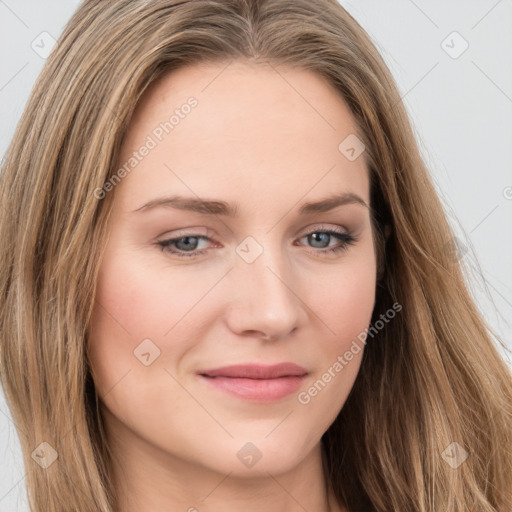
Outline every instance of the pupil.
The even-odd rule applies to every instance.
[[[184,249],[191,248],[191,247],[194,248],[196,247],[192,247],[196,244],[188,242],[191,240],[196,240],[197,242],[197,237],[185,237],[176,242],[179,244],[183,241],[185,241],[184,245]]]
[[[324,240],[324,241],[328,241],[327,239],[330,235],[326,233],[315,233],[311,235],[313,238],[313,242],[321,242],[321,239],[323,236]]]

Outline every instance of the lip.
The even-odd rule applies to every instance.
[[[252,364],[241,364],[223,367],[215,369],[202,370],[198,372],[201,375],[212,377],[249,378],[250,379],[271,379],[290,376],[301,376],[308,373],[306,369],[300,366],[290,362],[286,362],[272,365]]]
[[[293,363],[287,362],[273,365],[247,364],[228,366],[216,369],[204,370],[197,372],[201,379],[213,387],[219,390],[246,400],[262,403],[267,403],[277,401],[295,392],[299,389],[308,373],[306,369]]]

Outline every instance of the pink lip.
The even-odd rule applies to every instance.
[[[276,401],[297,391],[300,387],[308,372],[304,368],[292,363],[284,363],[270,366],[256,364],[236,365],[210,370],[198,371],[199,377],[214,387],[228,393],[247,400],[264,403]]]

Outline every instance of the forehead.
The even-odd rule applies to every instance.
[[[338,91],[326,80],[312,71],[258,63],[230,61],[214,63],[200,63],[180,68],[167,74],[151,85],[140,100],[123,143],[120,165],[127,163],[131,155],[144,145],[152,145],[151,149],[122,182],[123,193],[132,196],[131,205],[140,197],[150,198],[155,191],[190,195],[223,197],[227,200],[243,197],[246,192],[258,200],[280,198],[298,201],[305,193],[310,198],[340,191],[356,192],[369,202],[368,180],[364,156],[351,161],[340,152],[339,145],[348,136],[359,131],[352,114]]]

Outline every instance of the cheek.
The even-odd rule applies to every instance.
[[[326,344],[326,353],[332,353],[333,348],[338,351],[343,349],[366,328],[370,322],[375,303],[376,281],[376,264],[371,243],[367,243],[356,254],[355,250],[346,261],[340,264],[336,271],[332,271],[322,280],[322,288],[316,288],[316,292],[313,298],[316,310],[326,326],[326,334],[323,338]]]
[[[219,277],[214,276],[206,277],[196,272],[166,269],[164,258],[135,255],[121,249],[107,249],[100,268],[94,307],[89,330],[91,364],[95,377],[96,386],[101,393],[107,392],[130,372],[129,379],[140,378],[141,386],[149,385],[149,376],[154,376],[155,368],[164,367],[172,368],[193,345],[193,333],[200,337],[201,300]],[[145,358],[155,362],[148,368],[141,362],[142,354],[148,354]]]
[[[215,275],[210,280],[196,272],[166,268],[164,258],[156,253],[149,257],[119,250],[106,254],[99,274],[93,323],[100,337],[110,340],[113,344],[126,346],[127,339],[134,349],[142,340],[148,338],[158,340],[158,345],[166,342],[170,337],[177,338],[177,333],[187,325],[190,315],[215,281]]]
[[[349,395],[359,371],[365,346],[364,334],[370,323],[375,301],[376,269],[371,250],[366,253],[360,252],[358,257],[339,266],[336,272],[331,272],[330,279],[323,279],[321,288],[315,288],[316,292],[308,295],[311,301],[311,306],[320,319],[317,325],[322,327],[323,335],[316,338],[315,350],[310,359],[317,361],[315,374],[309,381],[298,398],[298,403],[309,411],[312,417],[323,418],[312,435],[321,435],[334,420]]]

